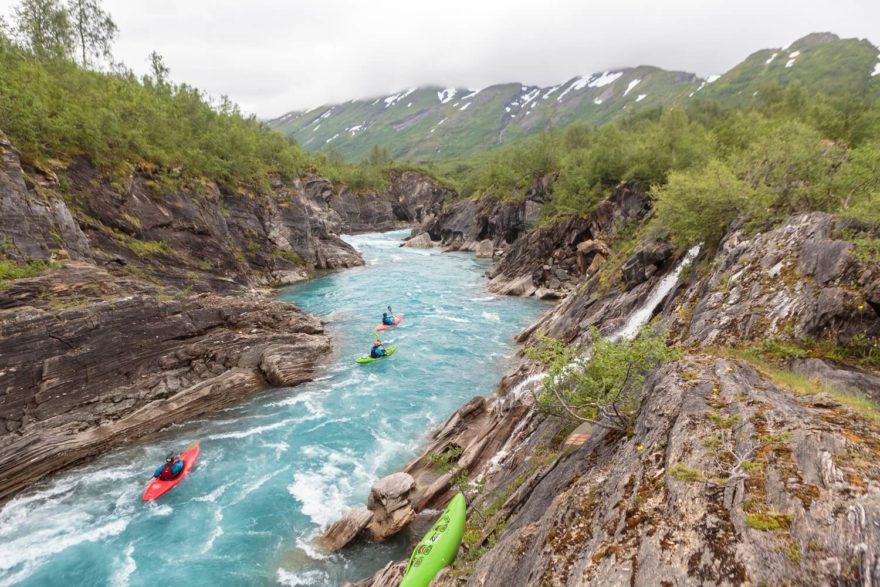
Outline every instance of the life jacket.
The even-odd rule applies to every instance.
[[[395,323],[394,318],[391,316],[385,316],[383,319],[383,323],[386,325],[394,325]]]
[[[180,460],[179,457],[175,457],[171,463],[166,463],[162,469],[160,473],[158,478],[161,480],[173,480],[179,475],[179,471],[176,475],[174,471],[176,465],[177,465]]]
[[[371,358],[377,358],[381,357],[385,355],[384,348],[383,350],[380,346],[376,346],[371,349],[371,353],[370,354]]]

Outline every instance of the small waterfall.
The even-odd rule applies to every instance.
[[[694,245],[686,254],[674,270],[662,278],[643,304],[634,312],[630,316],[624,325],[608,337],[611,341],[630,340],[636,336],[641,328],[649,321],[657,307],[676,285],[683,270],[699,253],[702,245]],[[520,400],[534,383],[543,381],[547,374],[542,372],[531,375],[515,386],[511,391],[511,396]],[[589,349],[584,354],[565,366],[562,371],[555,379],[556,383],[573,369],[581,366],[589,361],[591,354]]]

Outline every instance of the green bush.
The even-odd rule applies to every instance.
[[[682,352],[667,345],[662,336],[656,333],[649,326],[642,329],[634,339],[616,341],[601,337],[595,328],[591,330],[592,342],[588,357],[584,356],[583,350],[570,346],[551,338],[543,338],[538,347],[525,350],[529,357],[542,363],[547,369],[543,392],[538,396],[538,407],[546,412],[582,421],[602,422],[606,425],[627,432],[631,429],[640,404],[640,393],[646,375],[665,362],[679,358]]]
[[[726,227],[743,213],[761,206],[757,191],[735,175],[725,163],[717,159],[712,159],[703,167],[685,171],[672,172],[665,186],[655,185],[652,189],[658,222],[669,230],[674,241],[680,244],[687,245],[699,242],[716,242],[723,234]]]

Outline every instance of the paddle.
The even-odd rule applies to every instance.
[[[379,344],[386,353],[387,356],[387,350],[383,343],[379,340],[379,336],[377,331],[374,331],[374,339],[379,342]]]

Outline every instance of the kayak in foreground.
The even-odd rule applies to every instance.
[[[378,358],[366,357],[362,357],[355,359],[355,362],[361,364],[371,363],[393,355],[396,350],[397,346],[388,347],[384,356]]]
[[[427,587],[438,573],[445,567],[453,562],[457,554],[464,532],[466,513],[466,503],[462,493],[458,493],[450,502],[439,518],[415,548],[412,554],[400,587]]]
[[[197,442],[179,455],[184,462],[184,468],[176,478],[169,480],[161,480],[157,478],[153,479],[147,487],[143,495],[143,501],[151,501],[165,494],[181,482],[191,471],[199,455],[200,449],[199,444]]]
[[[404,315],[403,314],[393,315],[393,319],[395,324],[393,325],[380,324],[375,327],[374,330],[379,331],[386,330],[392,328],[400,323],[403,319]]]

